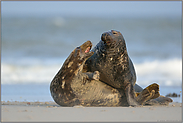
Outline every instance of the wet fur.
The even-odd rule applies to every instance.
[[[104,82],[117,89],[125,90],[124,91],[128,101],[128,104],[133,106],[134,105],[138,105],[137,101],[135,99],[135,92],[133,86],[135,84],[136,80],[136,75],[135,70],[130,58],[129,58],[126,47],[125,41],[121,33],[117,31],[111,30],[111,31],[103,33],[101,37],[101,40],[92,50],[94,53],[86,62],[84,69],[86,71],[91,71],[91,72],[95,71],[99,71],[100,73],[100,81]]]
[[[124,90],[124,95],[126,96],[128,105],[132,105],[132,106],[140,104],[143,102],[144,106],[146,104],[152,105],[157,104],[163,102],[163,101],[167,103],[172,102],[170,98],[168,99],[161,96],[156,99],[152,99],[150,98],[153,98],[153,90],[152,92],[150,91],[146,88],[146,92],[148,90],[148,92],[143,94],[148,94],[146,95],[140,95],[144,98],[135,97],[135,89],[136,91],[137,92],[142,92],[143,90],[141,87],[136,84],[136,75],[134,67],[132,62],[129,56],[128,55],[126,46],[125,41],[121,33],[117,31],[111,30],[111,31],[103,33],[101,37],[101,41],[91,50],[95,53],[86,61],[83,72],[84,71],[99,71],[100,73],[100,81],[106,83],[114,88]],[[159,90],[155,89],[156,95],[159,95]],[[151,99],[149,101],[146,99]],[[141,100],[142,101],[137,101],[137,100]],[[149,97],[145,96],[149,95]]]
[[[64,63],[62,67],[53,79],[50,85],[50,88],[51,94],[53,98],[56,103],[62,106],[73,106],[77,105],[88,106],[127,106],[127,104],[124,96],[122,90],[120,90],[113,88],[102,82],[98,80],[99,73],[95,71],[96,72],[89,72],[83,73],[83,66],[85,62],[93,53],[94,52],[89,52],[87,57],[83,49],[86,49],[91,43],[89,40],[82,45],[74,50],[69,56]]]

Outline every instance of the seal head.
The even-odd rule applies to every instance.
[[[124,42],[123,38],[124,39],[121,33],[117,31],[113,30],[111,30],[111,31],[103,33],[101,37],[101,39],[104,43],[106,45],[111,48],[116,46],[116,43],[122,41],[123,40],[123,43],[126,43]]]

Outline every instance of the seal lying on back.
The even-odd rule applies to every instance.
[[[62,67],[53,79],[50,85],[50,88],[51,94],[53,98],[56,103],[62,106],[72,106],[76,105],[89,106],[113,106],[126,105],[125,101],[122,101],[122,93],[116,89],[113,88],[100,81],[99,80],[99,73],[100,72],[96,71],[92,73],[90,72],[82,73],[84,63],[89,57],[93,55],[93,52],[90,52],[92,45],[90,41],[87,41],[79,47],[75,48],[69,56],[64,63]]]

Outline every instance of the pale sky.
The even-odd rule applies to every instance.
[[[181,16],[182,10],[182,2],[180,1],[50,1],[2,1],[1,4],[2,15],[52,15],[56,14],[63,15],[87,16],[110,16],[114,15],[115,16],[121,15],[128,16]]]

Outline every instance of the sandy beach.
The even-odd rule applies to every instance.
[[[182,114],[181,110],[182,108],[182,104],[180,103],[172,103],[167,106],[153,106],[131,107],[84,107],[80,106],[70,107],[62,107],[58,105],[54,102],[16,102],[18,101],[12,102],[3,102],[5,101],[1,102],[2,106],[1,113],[1,121],[4,122],[46,122],[50,121],[55,122],[73,121],[80,122],[91,121],[98,122],[96,121],[111,122],[111,121],[118,122],[123,122],[127,121],[134,122],[134,121],[139,122],[168,122],[166,121],[173,122],[178,122],[182,121]]]

